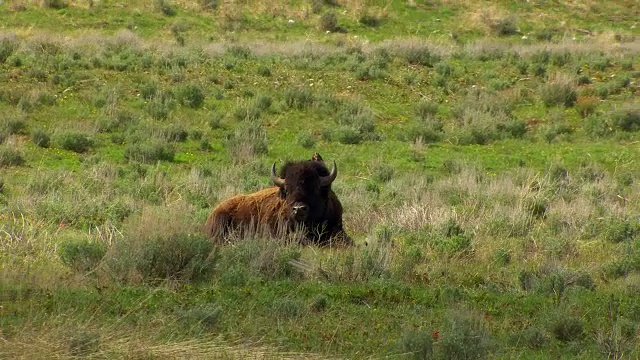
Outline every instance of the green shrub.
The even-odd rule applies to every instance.
[[[630,132],[640,131],[640,106],[636,105],[629,105],[623,107],[620,109],[615,111],[610,115],[611,123],[612,127],[623,131]]]
[[[14,35],[9,36],[5,35],[0,35],[0,64],[5,63],[14,52],[19,47],[19,43],[16,36]]]
[[[272,98],[267,95],[260,94],[262,95],[258,95],[255,99],[255,106],[262,110],[266,110],[270,108],[272,104]]]
[[[58,9],[62,9],[68,7],[68,0],[43,0],[42,2],[42,6],[47,8]]]
[[[407,354],[409,359],[430,359],[433,355],[433,334],[424,330],[410,330],[405,332],[400,340],[400,348],[403,354]]]
[[[252,53],[251,49],[247,46],[241,45],[233,45],[229,47],[228,47],[226,51],[226,53],[230,56],[234,58],[241,59],[248,59],[252,57]]]
[[[564,137],[565,139],[569,135],[573,133],[573,129],[567,124],[556,124],[548,127],[545,131],[543,135],[545,140],[549,143],[553,142],[555,140],[559,137]]]
[[[428,67],[432,67],[440,61],[440,56],[433,52],[426,46],[412,46],[405,50],[403,54],[405,59],[409,64],[414,65],[419,65]]]
[[[497,35],[502,36],[512,35],[518,33],[518,29],[517,27],[515,18],[512,16],[508,16],[506,17],[497,19],[487,20],[487,24],[493,33]]]
[[[219,327],[223,313],[223,309],[219,306],[211,303],[199,305],[193,307],[177,309],[175,313],[178,319],[178,323],[190,333],[211,332],[216,330]]]
[[[557,76],[539,88],[540,96],[544,104],[549,107],[558,105],[562,105],[568,107],[572,106],[577,101],[577,91],[573,81],[567,77],[563,76]]]
[[[535,327],[530,327],[526,329],[519,332],[517,342],[522,343],[526,346],[532,349],[540,349],[546,346],[549,342],[549,338],[545,331],[539,328]]]
[[[359,23],[369,27],[379,27],[382,22],[382,17],[379,16],[371,13],[365,9],[360,13],[360,14],[358,18]]]
[[[58,248],[59,253],[58,254],[62,262],[77,272],[84,273],[94,270],[96,268],[107,252],[107,248],[106,244],[98,241],[87,239],[71,239],[61,243]]]
[[[203,104],[205,99],[204,91],[199,85],[193,84],[187,84],[177,89],[176,97],[181,105],[196,109],[200,108]]]
[[[24,119],[16,118],[10,118],[6,121],[5,125],[6,131],[9,134],[15,134],[22,135],[27,134],[27,125]]]
[[[552,325],[552,331],[556,339],[557,339],[563,342],[567,342],[575,340],[581,337],[584,331],[584,327],[581,319],[570,316],[564,314],[560,314],[556,319]]]
[[[314,95],[309,88],[290,88],[284,91],[284,103],[286,108],[301,109],[308,108],[314,103],[315,99]]]
[[[395,172],[395,168],[391,165],[384,163],[386,164],[380,164],[374,167],[372,176],[373,180],[380,183],[384,183],[388,182],[392,179]]]
[[[137,142],[127,145],[125,149],[124,156],[128,161],[132,161],[150,164],[159,161],[173,161],[175,155],[175,151],[167,142],[157,140],[155,141],[141,142]]]
[[[226,147],[231,157],[235,162],[242,163],[252,159],[256,156],[266,154],[268,151],[268,140],[266,132],[264,128],[259,121],[244,121],[241,125],[235,128],[235,130],[227,136]]]
[[[318,294],[311,300],[310,307],[311,310],[316,313],[325,311],[328,307],[329,305],[329,301],[326,295],[322,294]]]
[[[177,14],[177,10],[172,6],[171,5],[169,0],[157,0],[157,6],[158,8],[164,15],[169,16],[174,16]]]
[[[306,312],[306,308],[305,304],[302,300],[287,297],[285,298],[279,298],[275,299],[272,305],[273,312],[278,319],[290,319],[302,317]]]
[[[0,149],[0,167],[20,166],[24,164],[25,160],[21,152],[16,149],[7,147],[3,145]]]
[[[154,284],[169,280],[176,280],[194,282],[209,279],[215,267],[216,257],[213,251],[213,243],[203,235],[172,231],[163,234],[158,231],[150,230],[147,234],[140,232],[133,231],[124,239],[116,243],[113,248],[104,258],[105,269],[110,275],[125,281],[141,281],[145,283]],[[165,219],[169,223],[175,220]],[[129,278],[133,275],[138,278]]]
[[[427,101],[421,101],[416,105],[415,112],[418,118],[422,120],[430,120],[437,114],[438,110],[438,105],[435,103]]]
[[[158,93],[158,86],[156,82],[152,81],[147,81],[142,84],[139,87],[140,96],[144,99],[146,100],[150,100],[154,98]]]
[[[629,241],[630,242],[635,240],[640,234],[640,221],[632,219],[609,218],[601,222],[602,232],[605,240],[616,243]]]
[[[164,130],[164,136],[167,141],[172,142],[185,142],[188,138],[188,132],[184,128],[177,124],[173,124]]]
[[[493,341],[480,320],[470,315],[463,315],[455,313],[447,317],[446,322],[446,331],[443,331],[438,344],[444,359],[484,359],[488,357],[489,353],[493,346]]]
[[[308,131],[303,131],[298,134],[297,139],[298,144],[304,148],[307,149],[313,148],[315,146],[316,140],[312,132]]]
[[[336,14],[332,11],[327,11],[320,17],[319,22],[319,27],[321,31],[335,32],[339,29],[338,24],[338,18]]]
[[[98,352],[100,347],[100,335],[97,333],[84,331],[80,331],[73,335],[69,341],[69,354],[74,357],[82,358],[87,357]]]
[[[44,130],[40,129],[37,129],[31,132],[31,139],[34,144],[40,147],[44,148],[48,148],[50,145],[50,137],[48,133]]]
[[[258,67],[257,72],[260,76],[266,77],[270,77],[272,74],[271,69],[265,65],[263,64],[262,64]]]
[[[334,134],[330,137],[335,139],[339,142],[343,144],[359,144],[364,140],[364,136],[356,129],[352,127],[348,126],[340,126],[332,133]]]
[[[84,153],[91,149],[94,145],[94,139],[88,135],[83,133],[73,132],[64,133],[59,136],[58,141],[60,147],[65,150],[72,151],[78,153]]]

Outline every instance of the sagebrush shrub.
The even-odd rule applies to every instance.
[[[440,339],[439,343],[439,347],[442,352],[443,358],[450,359],[486,359],[493,345],[493,341],[490,335],[480,320],[474,316],[454,313],[447,317],[447,326]]]
[[[315,97],[311,90],[307,88],[290,88],[284,91],[284,103],[287,108],[302,109],[310,107],[315,101]]]
[[[338,18],[336,14],[332,11],[327,11],[320,17],[319,22],[319,26],[320,30],[325,31],[334,32],[338,30]]]
[[[616,110],[610,114],[611,124],[613,128],[628,132],[640,131],[640,106],[636,105],[628,105]]]
[[[562,105],[568,107],[572,106],[577,100],[576,82],[567,76],[559,74],[552,78],[545,84],[540,87],[540,96],[544,104],[548,107],[559,105]]]
[[[58,254],[62,262],[77,272],[85,273],[95,269],[103,258],[107,251],[107,245],[101,242],[89,239],[71,239],[61,242],[58,249]]]
[[[173,161],[175,155],[175,151],[172,146],[165,141],[155,140],[156,141],[141,142],[137,142],[129,144],[126,146],[124,154],[125,159],[132,161],[150,164],[159,161]]]
[[[407,354],[409,359],[430,359],[433,355],[433,334],[425,330],[407,330],[402,336],[399,342],[402,353]]]
[[[559,314],[555,321],[552,325],[552,331],[556,339],[557,339],[563,342],[567,342],[575,340],[582,336],[584,330],[584,326],[581,319],[564,314]]]
[[[4,167],[19,166],[23,165],[25,162],[22,152],[16,149],[4,146],[0,147],[0,167]]]
[[[203,104],[205,99],[205,95],[203,89],[199,85],[195,84],[187,84],[177,89],[176,97],[181,105],[196,109],[200,108]]]
[[[113,244],[105,256],[101,268],[105,275],[123,281],[133,283],[139,282],[154,284],[169,280],[195,282],[209,279],[215,268],[217,257],[212,242],[202,234],[194,233],[195,223],[190,208],[183,203],[178,203],[170,206],[144,208],[140,213],[128,218],[123,227],[122,238]]]
[[[90,135],[84,133],[72,132],[64,133],[59,136],[58,141],[60,147],[65,150],[72,151],[78,153],[85,153],[93,147],[95,143],[93,139]]]
[[[316,140],[313,134],[309,131],[303,131],[298,134],[297,139],[298,144],[304,148],[307,149],[313,148],[316,142]]]

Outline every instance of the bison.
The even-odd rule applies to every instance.
[[[265,232],[270,236],[282,238],[294,233],[302,234],[302,242],[306,244],[315,244],[323,246],[342,245],[349,245],[352,241],[344,231],[342,219],[343,211],[342,206],[331,186],[337,175],[337,167],[334,160],[331,171],[326,167],[320,155],[316,153],[311,160],[288,162],[281,168],[279,176],[276,172],[276,163],[274,162],[271,169],[271,180],[275,186],[264,189],[254,193],[238,195],[224,201],[214,208],[205,224],[205,232],[215,243],[226,243],[232,234],[240,232],[240,234]]]

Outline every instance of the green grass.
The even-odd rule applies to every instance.
[[[272,358],[637,358],[640,354],[637,294],[640,284],[639,168],[638,37],[630,1],[538,5],[513,1],[477,4],[463,1],[366,3],[321,1],[247,5],[243,4],[138,0],[124,7],[104,2],[41,3],[18,1],[0,6],[0,113],[0,245],[0,358],[173,358],[177,356],[246,358],[250,353]],[[234,246],[214,247],[200,232],[211,209],[226,197],[267,187],[271,163],[308,158],[316,151],[341,169],[333,187],[344,205],[345,228],[357,243],[352,249],[322,249],[285,244],[272,239],[239,239]]]

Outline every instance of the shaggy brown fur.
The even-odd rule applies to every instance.
[[[342,205],[329,186],[320,186],[320,178],[328,176],[329,172],[325,165],[314,154],[314,159],[309,161],[289,162],[283,166],[280,176],[286,182],[282,188],[276,186],[264,189],[254,193],[238,195],[224,201],[214,208],[205,225],[205,233],[217,243],[227,242],[229,234],[236,231],[254,233],[266,233],[275,237],[282,237],[297,230],[302,230],[305,238],[303,242],[323,245],[350,244],[351,240],[344,231],[342,221]],[[297,220],[292,216],[292,208],[294,204],[305,204],[308,208],[305,218]]]

